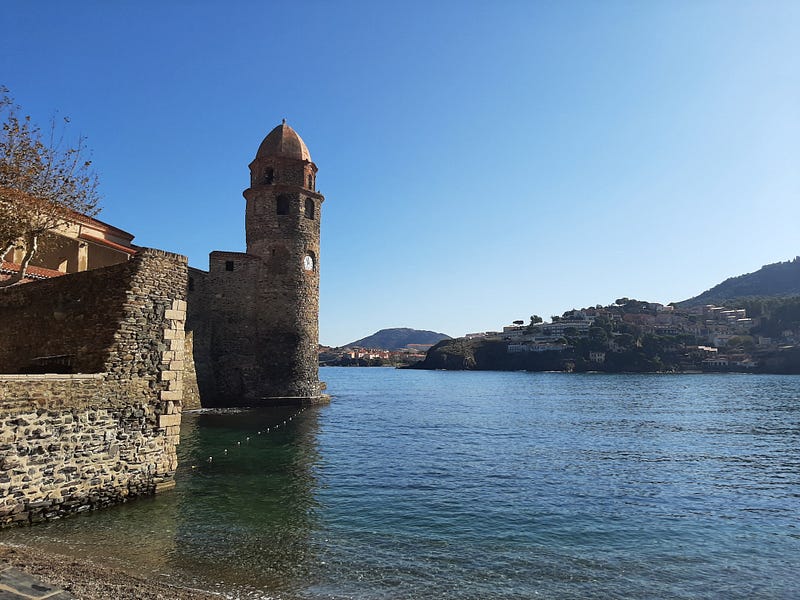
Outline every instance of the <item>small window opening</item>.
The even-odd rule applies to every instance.
[[[234,261],[226,261],[225,264],[225,270],[228,271],[234,271]]]
[[[309,174],[308,177],[308,188],[313,190],[313,176]]]
[[[313,200],[307,198],[305,201],[305,217],[309,219],[315,219],[315,206]]]
[[[279,196],[276,200],[276,210],[278,215],[289,215],[290,198],[287,196]]]
[[[264,183],[267,184],[272,184],[274,180],[274,172],[273,168],[268,168],[265,173],[264,179]]]

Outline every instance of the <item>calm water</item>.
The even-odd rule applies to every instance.
[[[288,421],[291,412],[185,415],[178,488],[155,498],[30,529],[2,533],[0,539],[63,549],[172,582],[226,592],[233,598],[453,598],[798,598],[800,588],[800,377],[716,375],[685,376],[437,372],[326,368],[320,371],[335,399],[330,406],[306,410]]]

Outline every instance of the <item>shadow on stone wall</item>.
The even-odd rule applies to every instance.
[[[183,397],[186,258],[159,250],[143,249],[128,263],[0,290],[0,370],[12,374],[0,375],[0,526],[24,524],[109,505],[171,485],[177,464],[175,447],[179,440],[181,402]],[[51,374],[24,374],[20,372],[51,370]]]

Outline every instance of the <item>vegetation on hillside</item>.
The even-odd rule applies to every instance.
[[[751,333],[755,335],[759,335],[774,338],[780,337],[784,331],[800,329],[800,296],[780,298],[752,298],[740,301],[735,304],[747,310],[747,314],[757,322]]]
[[[734,325],[737,335],[723,335],[724,343],[720,348],[709,348],[707,340],[731,328],[725,322],[709,318],[702,311],[693,314],[634,299],[620,298],[614,305],[568,311],[552,318],[552,324],[562,324],[563,337],[547,339],[547,324],[543,328],[534,319],[529,325],[486,338],[445,340],[430,349],[425,360],[416,367],[431,369],[522,370],[538,371],[675,372],[729,369],[709,359],[726,356],[734,367],[747,370],[785,373],[800,372],[800,349],[793,344],[781,347],[770,339],[796,339],[800,334],[800,296],[788,298],[753,299],[730,308],[745,308],[753,320],[744,320],[749,326]]]
[[[766,265],[755,272],[730,278],[695,297],[675,304],[682,308],[712,304],[722,305],[736,300],[741,305],[741,300],[752,298],[775,297],[784,297],[800,295],[800,256],[793,260]]]
[[[355,341],[345,345],[347,347],[355,347],[370,348],[388,350],[396,350],[404,348],[410,344],[418,344],[423,345],[434,344],[444,339],[451,339],[446,334],[423,330],[419,330],[408,328],[390,328],[388,329],[383,329],[367,337]]]

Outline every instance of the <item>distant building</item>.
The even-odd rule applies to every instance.
[[[592,326],[594,319],[592,316],[585,319],[579,320],[567,320],[563,319],[553,323],[542,324],[541,329],[544,334],[557,337],[564,336],[568,330],[573,329],[580,336],[584,336],[588,334],[588,330]]]
[[[485,338],[488,334],[485,332],[478,332],[474,333],[468,333],[464,335],[465,339],[474,339]]]
[[[420,353],[424,353],[431,348],[434,344],[428,344],[410,343],[405,346],[405,348],[411,351]]]
[[[717,356],[719,357],[709,358],[702,361],[703,366],[710,367],[717,367],[715,368],[724,367],[728,367],[730,363],[729,358],[722,356]]]
[[[509,344],[507,347],[507,353],[536,352],[543,352],[552,351],[561,352],[568,348],[568,344],[558,343],[524,343],[522,344]]]
[[[346,355],[353,359],[363,359],[367,360],[382,359],[387,360],[391,358],[391,351],[381,349],[359,348],[353,348],[346,351]]]
[[[525,328],[520,326],[508,326],[503,328],[502,335],[504,339],[509,340],[515,338],[519,338],[525,335]]]
[[[605,361],[606,353],[598,351],[589,351],[589,360],[594,363],[603,364]]]

